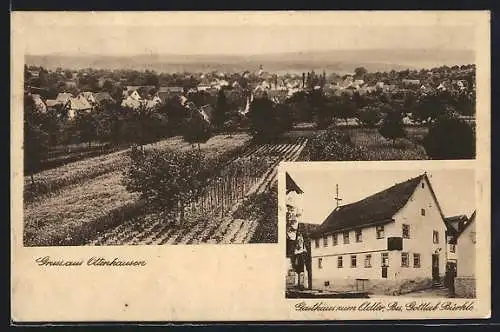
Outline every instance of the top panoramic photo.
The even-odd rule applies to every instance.
[[[343,13],[285,13],[160,13],[156,16],[144,13],[41,13],[33,13],[20,33],[24,46],[23,154],[24,162],[23,242],[25,246],[236,243],[277,243],[277,166],[282,161],[411,160],[476,159],[476,35],[473,27],[445,24],[438,16],[424,20],[407,12],[406,20],[393,15],[375,21],[367,12],[355,23]],[[46,15],[57,15],[57,19],[47,19]]]

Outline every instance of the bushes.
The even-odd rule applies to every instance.
[[[364,160],[364,150],[361,148],[356,146],[352,143],[348,134],[339,132],[332,129],[330,129],[323,133],[318,135],[310,140],[306,148],[308,150],[304,153],[308,155],[308,159],[312,161],[333,161]]]
[[[406,133],[403,126],[402,117],[402,113],[395,111],[390,111],[386,116],[383,121],[381,128],[380,127],[379,132],[384,138],[392,140],[394,144],[396,139],[405,137]]]
[[[185,152],[175,151],[162,152],[155,150],[144,152],[137,149],[133,149],[130,153],[132,164],[124,173],[124,178],[123,182],[126,188],[130,192],[138,192],[151,208],[163,208],[168,210],[179,211],[181,222],[183,218],[184,207],[195,199],[205,187],[207,180],[206,173],[210,170],[210,166],[208,162],[204,157],[202,152],[198,150],[193,150]]]
[[[429,128],[429,132],[423,140],[423,144],[426,151],[430,158],[435,159],[474,159],[476,154],[475,142],[476,138],[475,131],[473,127],[465,122],[454,116],[447,115],[441,117]]]

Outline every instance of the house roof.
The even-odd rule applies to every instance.
[[[466,229],[467,229],[469,225],[475,222],[476,212],[476,210],[475,209],[473,213],[468,220],[467,224],[466,222],[463,228],[458,235],[459,236],[464,233]]]
[[[341,206],[332,211],[322,224],[316,230],[313,235],[319,236],[328,232],[355,228],[365,226],[373,226],[393,221],[393,217],[399,210],[405,206],[422,179],[428,177],[424,174],[395,185],[387,189],[377,193],[357,202]]]
[[[455,215],[457,216],[453,216],[444,218],[445,223],[447,226],[449,225],[453,227],[456,231],[456,228],[451,224],[455,223],[459,223],[461,221],[465,223],[468,219],[466,215]]]
[[[296,183],[287,172],[286,175],[286,189],[287,195],[290,191],[294,191],[300,194],[304,193],[303,191]]]
[[[92,106],[87,99],[85,99],[82,95],[81,97],[73,98],[70,99],[70,108],[74,110],[87,110],[92,109]]]
[[[61,102],[65,103],[72,98],[73,98],[73,95],[70,93],[59,93],[55,99]]]
[[[158,93],[163,92],[167,92],[172,93],[177,92],[175,93],[183,92],[183,87],[171,86],[166,86],[162,87],[160,87],[159,86]]]
[[[46,102],[47,107],[55,107],[57,105],[61,104],[61,102],[57,100],[49,99],[47,99]]]
[[[99,92],[94,95],[95,99],[98,103],[100,103],[105,100],[112,102],[114,102],[114,100],[111,95],[107,92]]]

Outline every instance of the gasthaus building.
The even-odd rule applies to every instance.
[[[393,186],[357,202],[337,207],[316,230],[311,233],[312,281],[312,289],[325,289],[337,291],[366,291],[376,294],[397,295],[434,286],[439,288],[444,277],[447,259],[444,217],[426,173]]]

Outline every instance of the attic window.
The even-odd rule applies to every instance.
[[[422,188],[426,187],[425,186],[424,182],[422,182],[421,185]]]

